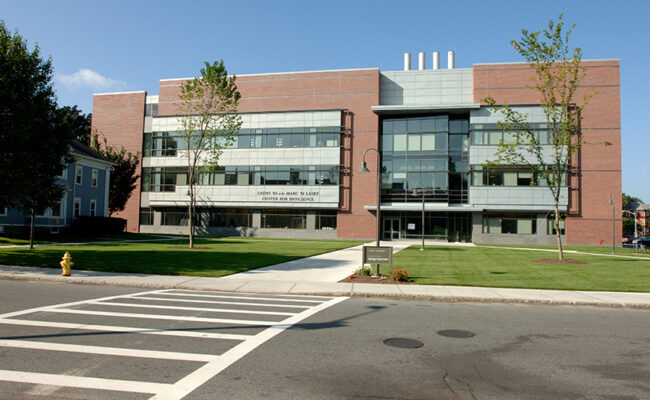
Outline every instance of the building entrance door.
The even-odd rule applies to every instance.
[[[384,218],[384,225],[383,240],[396,240],[400,239],[400,233],[401,223],[400,218]]]

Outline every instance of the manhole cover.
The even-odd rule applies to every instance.
[[[414,339],[404,338],[389,338],[384,340],[383,339],[383,343],[389,346],[401,348],[418,348],[423,346],[423,343],[419,341]]]
[[[442,330],[437,332],[439,335],[447,337],[458,338],[470,338],[476,335],[474,333],[470,331],[453,329],[449,329],[447,330]]]

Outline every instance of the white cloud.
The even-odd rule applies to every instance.
[[[62,74],[58,75],[57,79],[66,89],[71,90],[87,87],[97,90],[116,89],[124,88],[127,84],[123,81],[117,80],[105,77],[95,71],[88,69],[81,69],[71,75]]]

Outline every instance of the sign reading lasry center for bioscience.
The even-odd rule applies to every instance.
[[[320,192],[316,191],[285,190],[262,190],[256,192],[258,200],[276,202],[313,202],[317,201],[320,194]]]

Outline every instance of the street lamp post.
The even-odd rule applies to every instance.
[[[363,173],[369,173],[371,172],[367,167],[365,159],[366,153],[371,150],[377,152],[377,185],[376,189],[377,193],[376,200],[376,246],[379,247],[380,246],[381,224],[381,153],[375,148],[369,148],[363,151],[362,158],[361,168],[356,172]],[[376,271],[374,275],[376,277],[380,276],[379,270],[380,264],[376,264]]]
[[[413,190],[413,196],[417,196],[417,188],[418,186],[422,186],[422,200],[421,223],[421,238],[422,242],[421,246],[420,251],[424,251],[425,247],[425,238],[424,234],[425,228],[424,226],[425,222],[425,194],[424,185],[420,182],[418,182]]]

